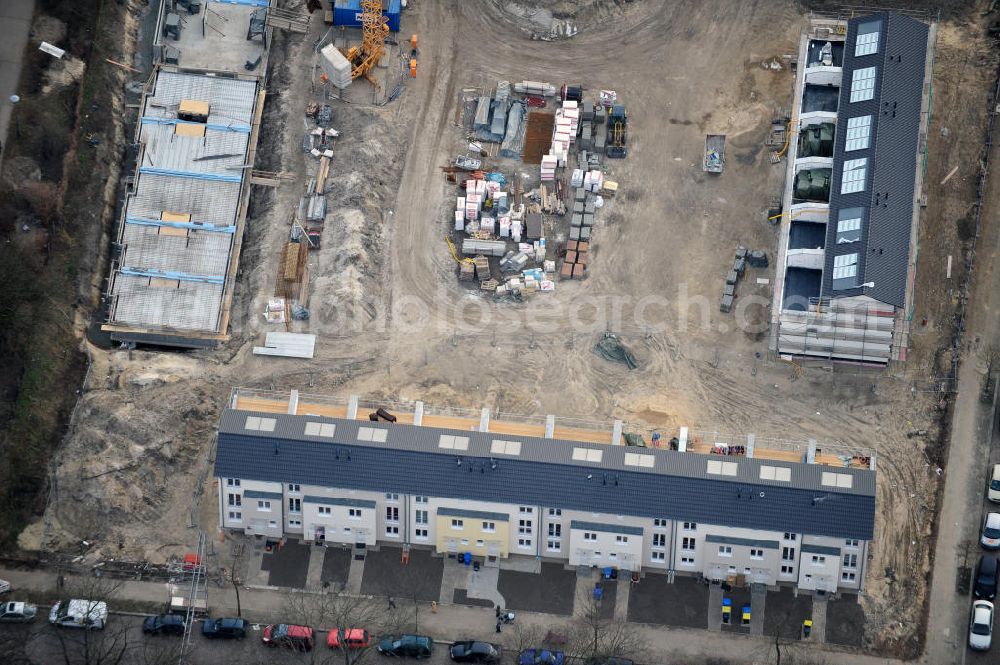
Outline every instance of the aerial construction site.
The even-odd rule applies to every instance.
[[[91,325],[77,323],[89,365],[31,521],[17,538],[19,556],[37,561],[176,563],[200,544],[205,574],[256,589],[279,587],[260,564],[280,542],[321,544],[316,529],[235,528],[223,499],[237,416],[278,421],[275,440],[287,441],[300,416],[321,418],[341,435],[383,425],[411,453],[426,430],[521,436],[526,451],[551,440],[648,452],[679,475],[687,458],[730,464],[757,504],[784,482],[771,464],[788,464],[793,484],[816,511],[871,503],[870,537],[816,532],[842,541],[831,558],[844,562],[829,590],[809,576],[754,582],[735,567],[689,575],[704,584],[711,631],[715,594],[791,594],[812,604],[788,635],[798,645],[804,618],[844,657],[917,658],[940,625],[953,628],[961,648],[969,616],[961,586],[977,562],[981,505],[992,428],[955,407],[963,395],[990,414],[997,367],[994,290],[974,286],[991,275],[997,228],[984,214],[997,198],[981,152],[992,120],[998,56],[982,3],[846,8],[831,2],[440,0],[127,2],[131,31],[113,113],[122,184],[104,215],[106,239],[85,294]],[[642,589],[685,579],[682,564],[633,567],[633,596],[615,616],[636,624],[681,625],[639,605]],[[495,441],[479,467],[448,446],[448,463],[489,477],[501,455]],[[587,480],[624,488],[630,459]],[[707,542],[753,546],[743,522]],[[769,650],[779,637],[747,618],[746,631]],[[956,437],[988,448],[972,448],[952,467]],[[558,560],[552,528],[539,565]],[[378,438],[336,456],[361,460]],[[819,541],[812,545],[813,564],[834,550]],[[564,568],[587,567],[573,550]],[[932,583],[945,585],[946,600],[933,599]],[[450,566],[446,544],[431,554]],[[657,500],[630,493],[622,504]]]

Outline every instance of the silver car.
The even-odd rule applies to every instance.
[[[982,547],[989,550],[995,550],[1000,549],[1000,513],[991,512],[986,515],[983,526],[981,541]]]
[[[969,645],[971,649],[982,651],[988,650],[991,646],[992,628],[994,612],[994,607],[993,603],[983,600],[978,600],[973,603],[969,635]]]
[[[5,602],[0,605],[0,622],[13,623],[29,622],[33,620],[37,613],[37,606],[22,602]]]

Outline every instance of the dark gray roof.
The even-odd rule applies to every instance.
[[[848,24],[834,148],[822,297],[840,297],[864,294],[898,307],[904,305],[910,246],[920,123],[929,27],[925,24],[908,16],[892,13],[882,13],[851,19]],[[833,269],[835,256],[859,253],[856,284],[874,282],[874,288],[833,289]],[[863,207],[861,240],[853,243],[837,243],[837,224],[839,210]],[[848,119],[866,115],[873,116],[869,148],[845,152]],[[844,161],[868,158],[864,191],[840,194]],[[855,70],[876,66],[874,97],[870,100],[851,102],[851,83]],[[859,25],[881,22],[877,53],[855,57],[854,50]]]
[[[279,492],[270,492],[254,490],[246,490],[242,493],[245,498],[258,499],[282,499],[282,494]]]
[[[778,549],[779,545],[779,541],[750,539],[709,534],[705,539],[706,542],[768,549]]]
[[[278,482],[287,482],[379,492],[393,492],[691,521],[731,526],[871,540],[874,522],[875,478],[874,471],[626,447],[342,419],[225,410],[220,421],[215,476]],[[303,436],[307,422],[336,423],[335,436],[326,442]],[[760,466],[790,467],[791,482],[760,480]],[[521,442],[521,455],[490,454],[493,439]],[[274,431],[266,432],[245,429],[248,415],[275,419]],[[822,474],[835,472],[850,477],[851,488],[822,485]],[[439,448],[440,436],[468,437],[468,450]],[[708,463],[727,462],[734,464],[735,476],[707,474]],[[653,456],[652,468],[625,465],[626,453]],[[602,461],[589,462],[572,458],[578,449],[601,450]],[[373,439],[371,429],[386,430],[386,441],[358,440],[359,430],[367,428],[365,439]]]
[[[312,503],[328,505],[344,506],[358,508],[369,508],[373,509],[377,505],[375,501],[369,500],[346,498],[328,497],[308,495],[303,498],[306,503]]]
[[[479,519],[499,521],[505,522],[509,521],[509,515],[503,513],[458,509],[443,507],[439,507],[436,512],[439,516],[456,517],[461,517],[473,519]]]
[[[643,535],[643,529],[639,527],[583,521],[572,520],[570,526],[574,530],[579,530],[622,534],[639,536]]]
[[[803,553],[821,554],[839,556],[841,552],[840,548],[815,544],[803,544],[801,549]]]

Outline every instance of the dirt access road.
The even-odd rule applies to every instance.
[[[215,491],[208,479],[213,429],[232,385],[270,387],[471,408],[491,407],[495,414],[552,414],[604,422],[623,417],[638,431],[670,433],[681,425],[730,442],[754,431],[759,444],[819,440],[825,447],[878,451],[880,517],[864,602],[869,621],[868,642],[898,653],[912,653],[918,641],[937,490],[938,394],[924,391],[949,363],[937,351],[949,340],[953,294],[941,278],[948,255],[963,254],[962,218],[973,190],[971,159],[982,139],[983,99],[992,68],[976,66],[990,51],[978,26],[964,15],[946,16],[935,72],[934,124],[928,161],[928,201],[922,230],[914,350],[907,365],[884,374],[834,367],[794,371],[753,357],[767,352],[764,335],[735,329],[734,317],[717,312],[717,299],[736,244],[775,251],[776,234],[762,217],[768,198],[778,193],[784,168],[770,165],[763,146],[775,109],[789,107],[793,79],[787,68],[762,67],[796,51],[804,17],[799,7],[780,0],[628,3],[580,2],[579,35],[563,42],[532,41],[491,2],[419,2],[404,14],[403,34],[420,34],[420,73],[390,105],[334,104],[334,124],[341,132],[331,170],[333,218],[324,233],[324,249],[310,258],[311,319],[293,328],[320,335],[313,362],[254,357],[250,348],[268,328],[259,318],[262,305],[273,293],[279,248],[286,240],[288,217],[316,163],[300,150],[303,106],[317,97],[310,87],[312,41],[326,31],[315,19],[310,39],[275,35],[260,168],[294,173],[298,179],[271,192],[256,192],[242,258],[232,343],[220,351],[183,354],[95,352],[92,378],[57,466],[49,510],[21,541],[36,548],[43,539],[65,546],[85,537],[105,556],[161,559],[191,547],[190,523],[216,529]],[[464,137],[452,123],[461,90],[498,79],[582,82],[588,90],[615,88],[630,110],[630,158],[610,165],[622,191],[599,215],[591,277],[520,305],[493,303],[458,286],[444,236],[454,193],[437,168],[464,147]],[[634,372],[599,359],[590,349],[610,319],[642,363]],[[699,167],[706,132],[727,133],[730,158],[722,178],[708,179]],[[962,168],[945,186],[936,186],[956,163]],[[952,285],[962,276],[957,260]]]

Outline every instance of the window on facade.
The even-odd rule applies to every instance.
[[[386,506],[386,521],[393,522],[398,522],[399,518],[399,508],[395,506]]]
[[[420,539],[428,539],[428,530],[425,528],[418,528],[414,530],[415,538]]]
[[[268,522],[268,527],[273,529],[277,527],[277,522],[273,520],[272,520]]]
[[[758,560],[763,559],[764,555],[763,549],[755,548],[750,548],[750,555],[751,559],[756,559]]]
[[[794,575],[794,566],[788,565],[781,565],[780,571],[782,575]]]
[[[846,569],[857,569],[857,554],[845,554],[843,558],[843,567]]]
[[[692,537],[684,537],[682,540],[682,550],[690,551],[694,551],[696,546],[696,539]]]
[[[229,520],[234,521],[242,521],[242,515],[240,511],[229,511],[228,516]]]
[[[519,512],[523,514],[532,514],[533,512],[533,507],[527,506],[520,506],[519,508]]]
[[[864,191],[866,184],[867,162],[867,158],[861,158],[845,161],[843,167],[841,183],[841,194],[846,194]]]
[[[593,449],[578,447],[573,449],[572,454],[572,459],[576,461],[582,461],[595,463],[599,463],[602,461],[603,451],[600,449]]]
[[[242,506],[242,497],[240,494],[230,493],[228,496],[228,506]]]
[[[682,556],[680,561],[682,565],[694,566],[696,560],[692,557]]]
[[[424,504],[428,503],[428,497],[426,496],[415,496],[414,499],[415,503]]]
[[[655,547],[665,547],[666,539],[666,534],[660,533],[653,533],[652,546]]]
[[[583,536],[585,541],[596,541],[597,539],[597,534],[592,532],[584,532]]]
[[[258,511],[271,511],[271,502],[268,500],[258,500],[257,507]]]
[[[858,548],[859,546],[859,540],[855,539],[847,539],[845,542],[845,546],[851,548]]]
[[[354,519],[361,519],[362,514],[360,509],[354,508],[350,508],[348,512],[349,518]]]
[[[551,537],[561,537],[561,524],[550,523],[548,526],[548,535]]]
[[[301,498],[288,498],[288,506],[289,512],[296,513],[301,512]]]
[[[653,522],[654,528],[666,528],[667,524],[667,520],[662,518],[654,518]]]
[[[228,478],[227,481],[227,486],[232,487],[240,487],[240,479],[236,478]]]
[[[482,524],[482,531],[487,532],[495,532],[495,522],[489,521],[483,521]]]
[[[736,566],[734,566],[730,565],[729,567],[728,565],[728,573],[733,574],[735,574],[737,569],[736,570]]]
[[[782,547],[782,561],[795,561],[795,547]]]
[[[686,531],[695,531],[697,528],[697,524],[693,522],[684,522],[682,528]]]
[[[358,440],[361,441],[384,443],[387,441],[388,430],[384,429],[364,426],[358,428]]]
[[[854,288],[857,284],[857,273],[858,253],[852,253],[834,257],[833,270],[833,288],[837,289]]]
[[[441,435],[439,441],[439,447],[443,449],[458,450],[468,450],[470,437],[451,435]]]
[[[302,524],[301,520],[294,519],[290,519],[292,520],[289,520],[289,526],[292,527],[300,527],[303,525]]]
[[[297,484],[289,483],[287,487],[289,492],[297,493],[300,492],[300,484]]]
[[[319,506],[317,509],[319,515],[331,515],[332,513],[331,507],[327,506]]]
[[[468,546],[469,542],[467,539],[461,539],[460,543],[461,543],[462,546]]]
[[[852,76],[850,98],[850,102],[854,102],[865,101],[873,99],[876,74],[876,66],[854,70]]]
[[[854,582],[856,579],[856,573],[846,571],[842,573],[842,581],[849,582]]]
[[[386,535],[392,537],[398,537],[399,533],[399,527],[397,526],[387,525],[385,529]]]
[[[732,547],[727,545],[720,545],[718,549],[718,554],[721,556],[732,556]]]
[[[398,502],[399,498],[399,494],[397,493],[386,493],[385,496],[386,501],[391,502]]]
[[[811,561],[813,565],[821,566],[825,565],[826,561],[826,557],[822,555],[811,555]]]
[[[549,508],[548,513],[550,517],[559,517],[563,514],[560,508]]]
[[[861,237],[861,230],[862,218],[856,214],[861,213],[861,208],[851,209],[855,214],[847,217],[842,216],[848,211],[841,210],[841,217],[838,221],[837,226],[837,233],[836,240],[837,244],[847,244],[860,241]]]
[[[530,520],[521,519],[519,522],[519,528],[518,532],[521,534],[532,534],[532,521]]]
[[[616,537],[616,542],[623,543],[628,543],[628,536],[618,535]]]
[[[276,425],[276,418],[248,416],[245,422],[245,429],[255,431],[273,432]]]
[[[414,513],[414,520],[416,524],[429,524],[429,518],[428,511],[424,510],[415,510]]]
[[[451,519],[451,528],[456,529],[460,529],[458,530],[464,529],[464,521],[460,519]]]
[[[530,548],[532,545],[532,538],[518,538],[518,547],[523,548]]]
[[[797,534],[793,533],[790,533],[786,532],[783,536],[784,541],[785,540],[794,541],[797,539]]]
[[[847,129],[845,145],[846,152],[869,148],[872,115],[866,115],[849,118],[847,124]]]
[[[484,540],[480,539],[477,539],[476,542],[476,546],[479,547],[483,547],[484,545]]]
[[[561,550],[561,541],[557,540],[551,540],[551,539],[547,541],[547,551],[557,552]]]
[[[661,561],[665,560],[665,552],[661,551],[651,551],[651,560],[657,561]]]
[[[304,435],[309,436],[313,436],[323,438],[333,438],[336,428],[335,424],[318,422],[314,421],[305,422],[304,431]]]

